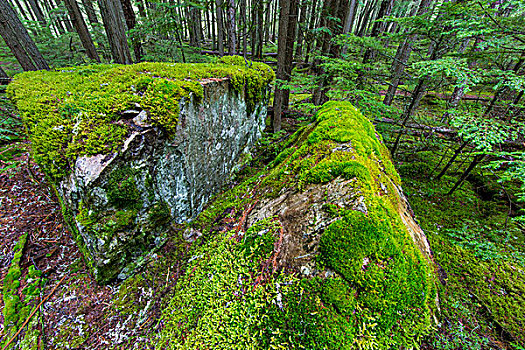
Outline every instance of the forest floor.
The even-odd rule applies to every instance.
[[[151,348],[151,336],[162,326],[158,321],[163,299],[174,287],[181,272],[176,261],[177,247],[167,244],[133,284],[97,286],[91,277],[62,218],[58,201],[37,166],[28,158],[30,145],[20,136],[0,143],[0,277],[2,286],[12,266],[15,245],[25,233],[29,234],[19,264],[21,272],[16,292],[20,297],[20,304],[33,308],[44,298],[50,295],[33,318],[38,320],[35,344],[37,349],[52,348],[91,349],[140,349]],[[438,181],[432,180],[432,175],[439,162],[439,152],[415,138],[404,143],[397,160],[397,166],[403,179],[404,189],[418,219],[429,239],[441,278],[439,288],[441,312],[438,325],[421,346],[426,349],[525,349],[524,315],[525,311],[525,240],[522,228],[507,219],[509,205],[507,195],[493,177],[480,170],[450,197],[446,193],[458,176],[460,167]],[[5,344],[28,317],[27,315],[9,328],[0,328],[0,344]],[[25,292],[34,279],[31,269],[39,271],[39,294],[34,298]],[[297,126],[298,122],[292,118],[283,121],[289,135]],[[388,143],[388,126],[378,126]],[[13,113],[4,99],[1,113]],[[4,295],[0,308],[6,308]],[[0,324],[4,324],[4,316],[0,314]],[[469,161],[467,155],[459,161]],[[20,335],[12,343],[20,341]]]

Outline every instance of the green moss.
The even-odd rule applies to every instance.
[[[329,102],[321,108],[317,117],[317,124],[306,127],[294,134],[284,149],[267,168],[216,197],[212,203],[193,223],[206,234],[196,244],[178,288],[163,316],[165,326],[158,348],[181,349],[201,348],[298,349],[409,348],[417,347],[418,341],[430,331],[432,310],[436,291],[431,269],[408,233],[398,213],[398,201],[393,186],[400,183],[380,136],[376,135],[372,124],[347,102]],[[352,187],[352,192],[363,197],[367,210],[365,214],[327,202],[322,207],[335,220],[322,234],[315,268],[336,271],[331,277],[300,278],[289,269],[277,270],[273,267],[283,229],[278,218],[267,218],[249,228],[244,235],[233,230],[259,200],[282,195],[284,190],[294,193],[314,184],[327,183],[338,177],[349,181],[344,184]]]
[[[117,208],[133,208],[137,209],[142,207],[142,202],[140,197],[140,193],[136,185],[135,180],[136,171],[135,171],[129,167],[119,167],[111,172],[108,182],[107,197],[110,204]]]
[[[14,256],[3,282],[3,295],[4,307],[3,311],[4,319],[4,327],[9,327],[17,324],[20,318],[19,312],[23,306],[20,302],[20,297],[17,295],[20,284],[21,271],[20,266],[20,262],[27,239],[27,234],[25,234],[20,237],[18,243],[13,247]]]
[[[273,71],[263,63],[247,62],[238,57],[225,57],[215,64],[192,64],[142,63],[134,65],[99,65],[67,68],[55,71],[28,72],[17,75],[14,81],[9,85],[8,94],[18,107],[32,143],[33,156],[53,183],[57,182],[70,171],[71,165],[79,155],[107,154],[119,151],[129,127],[121,122],[121,112],[136,108],[136,104],[147,110],[153,124],[163,128],[170,134],[176,129],[179,111],[179,101],[184,98],[193,98],[198,102],[203,98],[203,88],[199,81],[208,78],[229,78],[234,90],[245,96],[249,111],[265,97],[267,87],[274,77]]]
[[[160,201],[153,204],[148,211],[148,216],[149,226],[152,228],[157,228],[168,223],[171,219],[171,212],[166,202],[164,201]]]
[[[41,285],[42,281],[41,277],[41,271],[37,270],[34,265],[29,266],[28,272],[24,278],[26,286],[23,290],[19,291],[20,281],[22,274],[20,263],[23,251],[27,241],[27,234],[23,234],[20,238],[18,242],[13,248],[14,256],[3,282],[3,323],[4,336],[0,344],[2,348],[12,337],[18,330],[26,320],[33,309],[34,302],[40,297]],[[17,344],[22,345],[21,349],[31,349],[36,348],[36,341],[40,333],[37,327],[38,319],[38,313],[28,325],[27,329],[21,336],[19,342],[12,343],[8,348],[14,348]]]

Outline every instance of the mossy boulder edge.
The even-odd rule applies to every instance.
[[[32,144],[32,154],[56,191],[62,206],[64,217],[98,282],[106,283],[116,278],[123,279],[142,261],[145,255],[164,241],[169,224],[187,222],[200,212],[210,197],[226,183],[240,158],[260,136],[266,115],[268,85],[274,78],[273,70],[263,64],[247,62],[239,57],[227,57],[214,64],[185,64],[143,63],[135,65],[100,65],[63,69],[59,71],[22,73],[9,86],[9,95],[20,111]]]

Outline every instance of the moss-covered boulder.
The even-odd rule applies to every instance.
[[[260,135],[266,114],[268,85],[274,77],[273,71],[264,64],[247,62],[239,57],[227,57],[215,64],[187,64],[143,63],[135,65],[97,65],[46,72],[31,72],[18,75],[10,86],[8,92],[20,111],[32,144],[33,155],[56,190],[63,207],[63,213],[97,280],[103,282],[126,277],[141,257],[163,241],[169,222],[186,222],[198,214],[211,196],[219,190],[229,178],[236,163]]]
[[[396,349],[418,347],[418,341],[431,330],[436,304],[436,295],[431,253],[425,235],[414,220],[400,187],[400,180],[379,135],[371,123],[347,102],[329,102],[319,110],[316,123],[300,129],[283,146],[284,151],[265,169],[219,196],[194,221],[184,237],[194,241],[185,270],[162,317],[163,330],[157,341],[157,349]]]

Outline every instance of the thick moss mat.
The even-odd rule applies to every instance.
[[[436,292],[432,268],[412,240],[401,220],[393,187],[399,185],[399,179],[380,136],[376,134],[373,125],[347,102],[329,102],[317,113],[317,122],[298,131],[284,144],[284,151],[265,169],[217,197],[192,225],[192,230],[203,235],[192,245],[185,271],[162,317],[163,330],[157,341],[157,349],[363,349],[414,348],[432,329]],[[281,262],[279,255],[287,239],[282,234],[290,231],[290,224],[281,216],[267,217],[243,231],[244,222],[257,208],[257,202],[267,203],[277,198],[295,196],[313,188],[328,191],[330,184],[339,182],[351,187],[352,195],[363,197],[364,213],[344,204],[344,199],[332,201],[328,192],[322,207],[330,222],[321,235],[316,256],[311,261],[316,273],[304,274],[294,262],[295,256]]]
[[[68,174],[78,156],[114,153],[121,148],[130,127],[125,121],[127,110],[146,110],[153,124],[163,128],[169,133],[173,133],[177,125],[179,110],[179,101],[183,98],[192,98],[198,101],[203,97],[202,81],[228,78],[234,90],[244,94],[249,110],[262,100],[268,85],[274,78],[274,72],[265,64],[246,61],[241,57],[229,56],[221,59],[215,64],[190,64],[144,63],[133,65],[96,65],[67,68],[53,71],[28,72],[17,75],[8,88],[8,95],[18,108],[27,130],[32,146],[33,157],[54,184]]]

